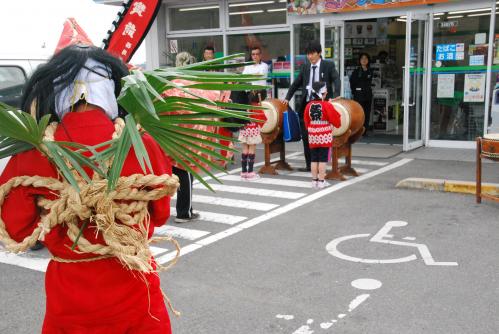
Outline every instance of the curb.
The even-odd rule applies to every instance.
[[[438,191],[455,193],[472,194],[476,194],[476,182],[439,179],[417,178],[408,178],[398,182],[395,188],[414,189],[421,189],[433,191]],[[499,195],[499,184],[491,183],[482,183],[482,193],[497,196]]]

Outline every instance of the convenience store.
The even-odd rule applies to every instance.
[[[249,56],[249,47],[257,45],[262,48],[264,61],[271,65],[272,96],[277,97],[284,95],[294,74],[305,59],[304,48],[310,39],[320,40],[323,47],[323,57],[335,62],[342,78],[342,91],[344,96],[349,97],[348,75],[354,67],[360,52],[370,53],[375,71],[373,111],[371,120],[372,134],[368,138],[369,142],[399,145],[404,151],[423,146],[458,148],[473,148],[475,136],[499,131],[499,51],[494,39],[499,38],[499,25],[496,21],[496,1],[408,0],[205,0],[163,1],[162,8],[146,39],[147,55],[147,67],[172,65],[176,52],[189,51],[200,61],[204,46],[214,46],[217,55],[245,52]]]

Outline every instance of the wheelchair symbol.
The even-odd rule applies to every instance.
[[[390,230],[395,227],[403,227],[409,224],[403,221],[388,221],[369,241],[371,242],[382,243],[400,246],[413,247],[417,248],[421,257],[426,265],[439,266],[457,266],[458,262],[436,262],[433,258],[428,247],[424,244],[409,242],[392,240],[393,235],[389,234]],[[367,259],[354,257],[344,254],[338,250],[338,245],[343,242],[348,240],[360,238],[367,238],[372,234],[357,234],[336,238],[327,244],[326,249],[330,254],[341,259],[354,262],[373,264],[388,264],[408,262],[410,261],[417,260],[418,257],[414,254],[404,257],[389,259]]]

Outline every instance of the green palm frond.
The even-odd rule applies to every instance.
[[[252,63],[227,64],[226,62],[241,56],[242,53],[176,68],[163,68],[151,71],[134,71],[122,79],[122,90],[117,101],[128,113],[125,119],[126,125],[119,138],[107,141],[94,146],[87,146],[70,142],[44,141],[43,137],[51,116],[46,115],[38,122],[30,115],[0,102],[0,159],[35,148],[42,152],[54,163],[61,174],[77,190],[79,181],[92,182],[88,172],[90,170],[108,180],[108,190],[113,190],[122,171],[124,162],[132,147],[139,163],[144,173],[153,172],[149,156],[141,138],[141,131],[149,133],[167,154],[186,170],[194,175],[202,184],[211,189],[201,176],[201,172],[216,179],[210,170],[223,170],[213,159],[228,160],[216,150],[236,151],[219,143],[220,140],[233,141],[237,140],[219,134],[189,127],[195,125],[203,125],[213,127],[240,127],[239,123],[223,121],[227,118],[255,121],[251,118],[254,111],[263,108],[230,102],[213,101],[199,94],[202,90],[226,91],[264,89],[268,87],[251,85],[254,80],[261,80],[260,76],[215,71],[229,68],[245,66]],[[183,97],[167,96],[166,92],[172,89],[177,89],[187,95]],[[176,79],[184,80],[184,84],[179,84]]]

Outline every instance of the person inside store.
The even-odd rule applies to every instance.
[[[204,49],[203,54],[203,60],[206,61],[211,60],[215,58],[215,51],[214,47],[210,46],[206,46]]]
[[[266,86],[266,80],[269,71],[269,67],[266,63],[262,61],[262,52],[259,46],[255,46],[251,48],[251,60],[255,64],[245,66],[242,74],[260,75],[265,77],[261,80],[252,82],[253,85],[259,85]],[[249,95],[254,95],[257,97],[249,96],[249,100],[252,101],[257,100],[261,102],[266,99],[267,93],[265,89],[261,90],[253,90],[249,92]]]
[[[364,125],[365,131],[364,136],[367,136],[367,132],[369,129],[369,124],[371,112],[373,95],[372,90],[373,71],[370,67],[370,56],[366,53],[362,53],[359,55],[358,66],[352,73],[350,77],[350,85],[353,97],[353,99],[361,105],[364,111],[365,116]]]
[[[327,93],[326,100],[340,96],[341,85],[340,78],[333,62],[322,59],[322,48],[319,41],[310,41],[305,50],[309,62],[307,62],[301,66],[298,77],[292,82],[285,99],[281,102],[287,105],[297,90],[301,88],[301,97],[297,104],[297,108],[300,118],[303,146],[306,163],[306,167],[298,170],[309,172],[311,171],[311,158],[308,140],[308,135],[303,118],[305,105],[311,100],[312,94],[312,83],[316,81],[322,81],[326,83]]]

